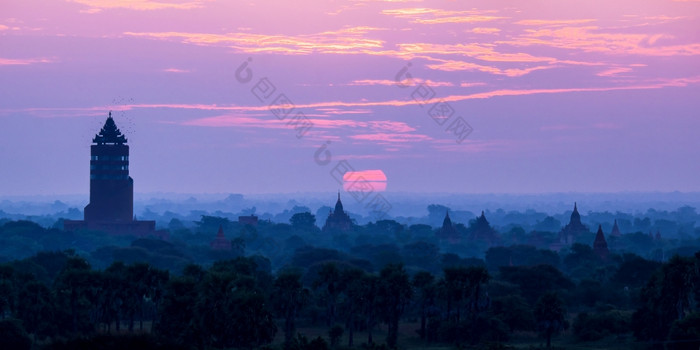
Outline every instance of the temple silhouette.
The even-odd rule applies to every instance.
[[[117,127],[110,113],[104,125],[100,131],[93,139],[91,147],[90,170],[90,200],[84,211],[84,220],[64,220],[64,229],[68,231],[81,230],[94,230],[117,234],[127,234],[141,236],[156,234],[155,227],[155,221],[139,221],[134,219],[133,210],[133,180],[129,175],[129,148],[126,138]]]
[[[564,245],[569,245],[575,243],[578,238],[582,235],[590,232],[587,226],[583,225],[581,221],[581,217],[577,209],[577,204],[575,203],[573,211],[570,217],[570,222],[564,227],[560,233],[560,243]]]
[[[222,225],[220,225],[215,239],[210,242],[210,247],[212,250],[225,251],[231,251],[232,249],[231,242],[225,236]]]
[[[593,250],[601,259],[606,260],[609,254],[608,246],[601,225],[599,225],[593,244]]]
[[[459,233],[449,217],[449,211],[446,211],[445,217],[443,221],[442,227],[436,231],[436,236],[440,239],[446,239],[455,242],[459,241],[460,237],[459,238]]]
[[[322,230],[324,232],[345,232],[351,229],[353,224],[351,219],[347,213],[345,213],[340,197],[340,192],[338,192],[338,198],[334,210],[330,211]]]
[[[612,229],[611,236],[616,237],[621,237],[622,235],[622,234],[618,226],[617,221],[615,218],[613,227]]]

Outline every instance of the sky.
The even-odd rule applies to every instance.
[[[136,193],[275,193],[352,191],[358,201],[372,192],[516,193],[660,191],[700,192],[700,0],[545,1],[349,0],[325,1],[219,1],[79,0],[67,1],[5,0],[0,5],[0,196],[89,193],[89,145],[110,112],[131,146],[130,170]]]

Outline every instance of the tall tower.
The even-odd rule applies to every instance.
[[[127,140],[117,127],[110,112],[105,124],[93,140],[91,147],[90,174],[90,201],[84,211],[84,221],[89,222],[120,222],[125,223],[133,221],[133,180],[129,175],[129,148]]]

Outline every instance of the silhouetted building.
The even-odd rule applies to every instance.
[[[239,216],[238,219],[239,224],[244,225],[249,225],[254,226],[254,227],[258,225],[258,217],[254,215],[250,215],[248,216]]]
[[[620,232],[616,219],[614,222],[614,225],[612,229],[611,236],[616,237],[620,237],[621,235],[621,230]]]
[[[117,127],[110,114],[101,130],[94,138],[91,147],[90,172],[90,201],[84,210],[84,221],[66,220],[63,228],[68,231],[80,229],[100,230],[112,233],[137,235],[142,236],[155,233],[155,221],[138,221],[133,218],[133,180],[129,175],[129,148],[127,140]]]
[[[570,218],[570,222],[564,227],[560,233],[560,244],[570,244],[574,243],[579,236],[586,233],[590,233],[589,228],[582,224],[580,215],[577,209],[577,204],[575,203],[574,209],[572,213]]]
[[[658,241],[659,241],[661,240],[661,236],[660,231],[657,230],[657,232],[655,236],[655,240]]]
[[[348,214],[344,212],[343,206],[340,198],[340,194],[338,191],[338,198],[334,210],[330,211],[325,223],[323,227],[323,232],[340,231],[349,231],[352,227],[352,221],[348,215]]]
[[[601,259],[606,260],[609,253],[608,246],[602,230],[602,226],[600,224],[597,233],[595,239],[593,243],[593,250]]]
[[[446,211],[445,217],[443,221],[442,227],[436,232],[436,236],[441,239],[446,239],[452,241],[459,240],[459,234],[456,228],[452,222],[449,216],[449,212]]]
[[[215,239],[210,242],[210,246],[212,250],[227,251],[233,250],[232,249],[231,242],[227,239],[226,238],[224,234],[223,227],[220,225],[216,236]]]
[[[472,223],[469,228],[470,233],[470,237],[474,240],[485,241],[492,245],[497,243],[499,239],[497,232],[491,227],[490,223],[486,219],[484,211],[482,211],[481,215],[475,219]]]

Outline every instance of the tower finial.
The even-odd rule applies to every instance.
[[[340,192],[338,189],[338,201],[340,201]]]

